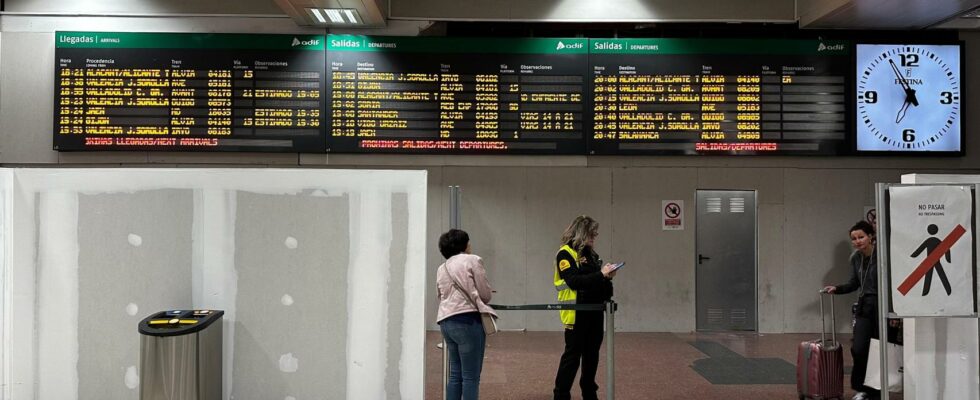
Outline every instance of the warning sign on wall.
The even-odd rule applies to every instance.
[[[875,228],[876,232],[878,228],[877,225],[877,211],[874,206],[864,206],[864,211],[862,217],[865,221],[871,224]]]
[[[683,200],[662,200],[662,219],[663,221],[662,230],[684,230],[683,217],[683,207],[684,203]]]
[[[973,195],[970,186],[902,186],[889,188],[889,250],[891,295],[895,312],[901,316],[967,316],[975,313],[974,284]]]

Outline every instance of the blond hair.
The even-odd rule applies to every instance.
[[[562,234],[561,239],[562,244],[566,244],[573,248],[575,251],[580,253],[585,247],[589,239],[593,239],[597,236],[599,224],[592,218],[586,215],[580,215],[573,220],[570,225],[566,228]]]

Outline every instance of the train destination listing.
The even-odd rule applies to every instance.
[[[593,39],[590,44],[591,84],[593,117],[589,148],[592,154],[840,154],[846,148],[845,76],[847,72],[847,45],[836,42],[773,40],[631,39]]]
[[[321,123],[324,106],[323,36],[267,35],[57,32],[55,83],[55,149],[60,150],[198,150],[324,152],[324,128]]]
[[[97,150],[169,150],[361,153],[613,155],[756,154],[823,155],[849,154],[848,96],[851,44],[845,41],[770,39],[620,39],[536,38],[380,37],[355,35],[280,35],[56,32],[54,148],[60,151]]]
[[[328,151],[338,152],[583,154],[585,150],[584,126],[587,84],[582,72],[587,68],[587,41],[583,39],[500,39],[398,38],[328,35],[327,63],[330,104],[328,111]]]

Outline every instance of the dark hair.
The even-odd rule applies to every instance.
[[[861,220],[854,224],[850,229],[848,233],[859,230],[863,231],[867,235],[871,236],[875,235],[875,230],[873,226],[865,220]]]
[[[441,254],[447,259],[451,257],[464,252],[468,246],[469,240],[469,236],[465,231],[457,229],[451,229],[440,236],[438,245]]]

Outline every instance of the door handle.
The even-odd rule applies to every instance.
[[[710,257],[706,257],[700,254],[698,256],[698,263],[699,265],[703,263],[704,260],[708,260],[712,259]]]

